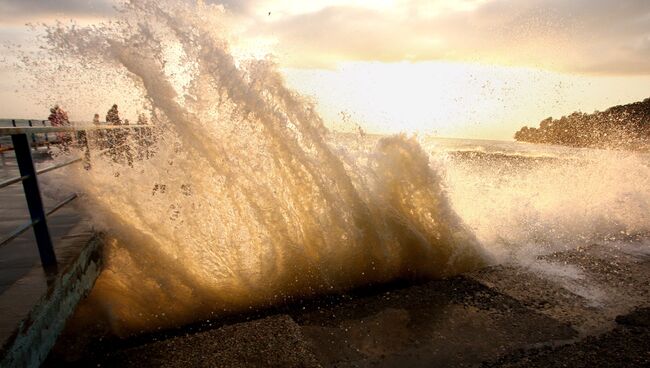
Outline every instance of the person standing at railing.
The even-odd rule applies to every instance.
[[[115,162],[119,162],[118,148],[117,148],[120,143],[122,135],[117,130],[111,129],[106,131],[107,140],[107,144],[109,149],[109,153],[112,158]],[[118,106],[115,103],[108,111],[106,117],[106,122],[108,126],[123,125],[119,116]]]
[[[123,162],[125,158],[129,165],[132,166],[132,158],[129,146],[128,145],[128,133],[127,129],[112,129],[107,131],[109,149],[109,153],[115,162]],[[107,124],[115,126],[128,125],[128,121],[123,122],[119,116],[118,106],[115,104],[107,111],[106,120]]]
[[[50,109],[50,114],[48,118],[50,125],[54,127],[65,126],[69,126],[70,124],[67,112],[64,111],[58,104]],[[62,147],[65,152],[69,152],[69,146],[72,140],[70,134],[63,132],[57,134],[58,140]]]
[[[103,149],[107,148],[107,141],[106,143],[107,136],[105,130],[101,129],[95,129],[92,135],[92,138],[95,143],[99,149]],[[99,128],[101,127],[101,123],[99,119],[99,114],[95,113],[92,122],[94,127]]]

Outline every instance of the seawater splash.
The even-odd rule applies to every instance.
[[[514,262],[538,273],[580,279],[580,273],[536,260],[537,255],[588,244],[649,238],[650,230],[650,169],[648,156],[641,154],[492,142],[468,142],[465,146],[402,136],[384,137],[347,135],[328,132],[311,103],[285,87],[281,76],[269,60],[245,60],[234,57],[228,47],[226,12],[218,6],[135,0],[125,3],[118,19],[100,26],[82,28],[57,25],[47,28],[48,58],[39,65],[51,71],[37,76],[66,85],[72,79],[79,80],[76,90],[107,94],[106,98],[132,98],[131,108],[147,111],[157,134],[152,157],[134,161],[133,167],[96,155],[90,172],[71,167],[51,179],[58,186],[69,186],[85,195],[83,205],[97,227],[110,234],[106,268],[86,304],[95,312],[100,311],[118,335],[180,324],[311,295],[336,292],[358,286],[404,278],[432,278],[448,276],[494,262]]]
[[[445,161],[445,171],[449,197],[455,209],[479,239],[498,260],[527,262],[542,254],[598,243],[647,239],[650,229],[650,156],[642,153],[554,147],[545,147],[529,153],[457,152]],[[511,143],[530,150],[531,145]]]
[[[155,154],[147,160],[136,160],[131,167],[97,156],[90,172],[68,172],[68,179],[85,195],[86,209],[98,227],[107,231],[113,239],[107,250],[107,268],[99,278],[90,300],[102,309],[115,331],[121,334],[190,322],[210,315],[280,302],[290,298],[329,292],[406,277],[441,277],[480,267],[488,259],[477,240],[447,202],[440,175],[415,139],[398,136],[380,139],[371,151],[353,151],[333,142],[312,104],[287,88],[272,63],[264,60],[235,60],[214,22],[223,12],[220,7],[134,0],[123,6],[120,19],[104,26],[84,28],[56,26],[47,29],[50,51],[61,60],[74,60],[90,70],[104,69],[117,70],[131,78],[158,131]]]

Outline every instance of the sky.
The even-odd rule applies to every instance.
[[[331,0],[290,1],[286,0],[226,0],[220,2],[229,14],[234,52],[242,57],[271,57],[276,61],[290,86],[313,99],[328,125],[335,129],[349,129],[357,124],[367,131],[380,133],[419,132],[444,136],[498,139],[511,139],[515,131],[523,125],[535,125],[548,116],[559,117],[577,110],[589,112],[650,97],[650,1],[643,0]],[[0,42],[28,42],[33,34],[24,24],[73,19],[81,24],[92,24],[109,18],[115,13],[113,0],[0,0]],[[7,63],[0,63],[0,117],[40,117],[46,109],[21,91],[43,87],[25,85]]]

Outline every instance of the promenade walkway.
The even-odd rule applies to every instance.
[[[38,366],[46,356],[69,316],[84,293],[91,288],[98,273],[101,262],[99,258],[101,243],[90,224],[72,205],[60,207],[63,198],[70,194],[47,187],[47,177],[40,177],[40,190],[45,212],[60,208],[47,217],[48,228],[58,262],[55,268],[44,268],[41,262],[34,233],[31,229],[12,239],[8,236],[21,227],[32,222],[29,212],[23,185],[19,182],[0,188],[0,240],[11,239],[0,247],[0,366],[15,367]],[[0,153],[0,182],[20,176],[14,150],[6,150]],[[31,154],[36,170],[46,167],[53,167],[53,162],[45,147],[31,150]]]
[[[27,231],[6,245],[0,248],[0,295],[24,276],[35,266],[40,267],[40,262],[33,231]],[[0,190],[0,238],[3,238],[19,226],[29,222],[30,218],[22,186],[19,182]],[[85,222],[73,205],[63,207],[48,219],[48,226],[56,249],[65,240],[77,237],[87,238],[91,235],[89,224]],[[0,153],[0,181],[8,179],[19,175],[17,164],[13,151]],[[51,160],[45,148],[32,152],[37,169],[51,164]],[[63,194],[59,197],[48,195],[49,190],[41,190],[45,208],[50,208],[63,199]]]

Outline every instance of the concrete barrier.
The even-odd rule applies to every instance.
[[[0,296],[0,340],[2,344],[0,351],[0,367],[38,367],[44,361],[57,338],[64,328],[66,321],[74,311],[77,304],[92,288],[103,264],[101,254],[103,243],[103,236],[96,234],[69,239],[68,243],[56,248],[60,261],[59,272],[48,276],[38,264]]]

